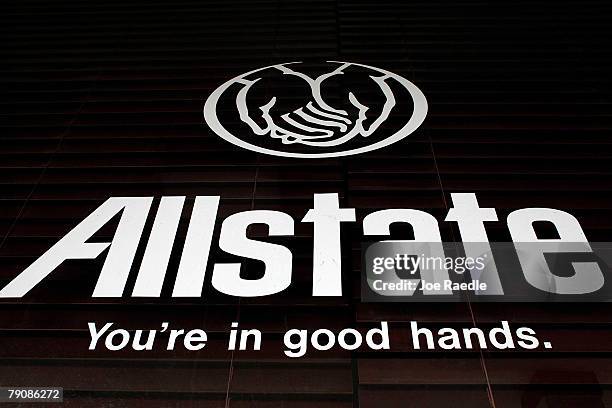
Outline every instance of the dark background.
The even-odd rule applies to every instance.
[[[248,209],[280,209],[301,220],[315,192],[339,192],[343,205],[358,208],[358,220],[377,208],[422,208],[438,216],[446,241],[459,238],[443,221],[452,192],[476,192],[482,207],[497,207],[501,222],[488,224],[490,240],[508,240],[504,217],[515,208],[544,206],[566,210],[578,217],[590,241],[610,241],[612,222],[610,45],[607,29],[612,12],[608,1],[406,1],[402,2],[292,1],[47,1],[3,1],[0,17],[2,59],[0,129],[0,284],[8,282],[110,196],[222,195],[220,217]],[[294,281],[283,295],[241,300],[214,293],[207,282],[204,297],[180,302],[168,299],[90,299],[101,261],[67,262],[26,298],[2,302],[0,317],[0,385],[64,386],[67,406],[320,407],[596,407],[612,405],[612,329],[608,304],[362,304],[359,299],[359,256],[361,229],[360,222],[343,225],[345,295],[341,298],[311,298],[311,224],[295,223],[299,237],[283,240],[294,252]],[[345,159],[305,160],[282,159],[238,149],[211,133],[203,122],[201,109],[210,92],[228,79],[256,67],[294,60],[316,61],[331,59],[354,61],[388,69],[413,81],[427,96],[431,111],[421,129],[392,147]],[[411,318],[434,327],[493,326],[503,319],[531,326],[554,345],[553,351],[410,352],[407,328]],[[212,339],[202,352],[88,352],[87,321],[114,322],[126,328],[158,328],[163,320],[182,328],[204,327]],[[282,355],[282,332],[289,328],[368,328],[383,319],[391,322],[393,351],[385,353],[345,352],[309,353],[307,358],[290,360]],[[225,352],[226,329],[232,320],[266,331],[262,352]],[[171,288],[177,260],[173,257],[164,294]],[[245,269],[255,277],[260,266],[255,263]],[[225,257],[214,249],[209,264]],[[393,233],[399,238],[411,233],[400,228]]]

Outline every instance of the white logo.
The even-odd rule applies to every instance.
[[[255,152],[284,157],[303,158],[326,158],[353,155],[378,149],[392,144],[406,137],[420,126],[427,114],[427,102],[423,93],[410,81],[392,72],[366,65],[346,62],[328,61],[323,68],[326,72],[319,75],[310,75],[303,72],[309,68],[298,62],[278,64],[256,69],[236,77],[224,83],[211,94],[204,105],[204,118],[212,130],[219,136],[233,144]]]

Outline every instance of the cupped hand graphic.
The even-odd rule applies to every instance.
[[[359,101],[354,92],[348,90],[345,96],[351,109],[345,110],[332,107],[326,102],[322,93],[322,87],[328,79],[341,74],[351,63],[342,63],[334,70],[314,78],[290,68],[291,62],[272,66],[283,74],[296,77],[304,81],[310,92],[310,97],[299,107],[289,111],[279,103],[276,96],[272,96],[267,102],[256,109],[250,110],[247,102],[250,90],[261,78],[250,80],[243,78],[238,81],[243,86],[237,94],[236,104],[241,120],[249,126],[256,135],[268,135],[272,138],[279,139],[285,144],[299,144],[318,147],[338,146],[357,136],[367,137],[374,133],[388,117],[396,102],[392,90],[386,82],[389,75],[369,76],[378,92],[379,90],[384,100],[383,104],[372,109]],[[365,114],[370,110],[370,115]]]

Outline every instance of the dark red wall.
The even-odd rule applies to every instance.
[[[381,1],[204,1],[184,0],[60,1],[27,0],[2,2],[1,22],[0,201],[0,284],[8,282],[111,195],[189,195],[221,195],[221,216],[248,209],[280,209],[300,219],[312,203],[312,193],[339,192],[344,206],[357,207],[359,219],[375,209],[398,207],[426,209],[442,221],[452,192],[476,192],[482,206],[497,207],[501,221],[488,226],[491,240],[508,240],[504,216],[515,208],[547,206],[576,214],[591,241],[609,241],[612,230],[612,107],[610,46],[607,31],[612,9],[607,1]],[[345,297],[321,299],[310,297],[311,225],[296,223],[299,237],[283,240],[295,253],[293,286],[283,295],[241,300],[217,294],[207,286],[204,298],[178,302],[168,297],[177,260],[173,258],[163,300],[90,299],[101,261],[68,261],[30,296],[0,304],[0,385],[64,386],[67,406],[320,407],[594,407],[612,404],[612,329],[608,304],[363,304],[359,298],[361,224],[343,225]],[[319,160],[281,159],[241,150],[215,136],[203,122],[201,107],[212,90],[235,75],[267,64],[297,60],[330,60],[361,62],[391,70],[415,82],[427,96],[431,110],[423,126],[409,138],[389,148],[351,158]],[[436,326],[494,325],[503,319],[531,326],[554,344],[553,352],[411,352],[408,347],[407,322],[412,319]],[[113,321],[126,328],[157,328],[164,320],[176,327],[204,327],[211,335],[210,345],[200,352],[88,352],[87,321]],[[391,321],[392,353],[344,352],[311,353],[306,359],[289,360],[282,355],[281,333],[288,328],[367,328],[381,320]],[[225,352],[226,330],[233,320],[265,330],[264,349],[258,352]],[[444,227],[445,240],[457,239],[457,231]],[[215,249],[210,262],[224,257]]]

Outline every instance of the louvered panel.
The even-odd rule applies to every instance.
[[[610,406],[610,307],[603,304],[363,304],[359,298],[361,219],[373,210],[398,207],[424,209],[443,221],[452,192],[477,192],[481,206],[497,207],[500,221],[487,226],[491,240],[509,240],[504,220],[512,209],[541,206],[564,209],[577,216],[591,241],[608,241],[612,230],[610,160],[612,156],[609,21],[612,7],[605,1],[392,1],[273,1],[113,0],[104,2],[27,0],[3,2],[0,16],[2,97],[0,101],[0,284],[7,283],[109,196],[187,195],[190,210],[195,195],[222,195],[219,219],[241,210],[262,209],[284,210],[299,221],[312,203],[312,193],[339,192],[343,206],[357,207],[358,224],[343,226],[344,297],[312,298],[310,274],[312,227],[296,222],[296,237],[283,241],[294,253],[294,284],[281,296],[237,300],[205,288],[204,298],[174,301],[166,297],[149,305],[130,299],[90,300],[101,262],[66,262],[31,298],[3,303],[0,315],[0,383],[38,385],[58,380],[65,388],[66,406],[279,407],[447,407],[450,402],[471,407],[557,406]],[[391,147],[355,157],[321,160],[292,160],[254,154],[221,141],[203,124],[202,105],[212,90],[231,77],[262,65],[295,60],[348,60],[383,67],[414,81],[428,97],[430,113],[424,125],[411,137]],[[418,320],[433,327],[479,324],[488,328],[502,320],[531,325],[556,346],[554,352],[413,352],[409,350],[408,321]],[[201,352],[156,352],[144,357],[136,352],[87,352],[86,321],[114,321],[130,328],[153,328],[163,320],[187,327],[205,327],[210,333],[210,346]],[[340,329],[351,325],[364,330],[383,319],[391,322],[392,352],[311,352],[306,359],[289,360],[282,355],[282,332],[290,327]],[[234,320],[265,331],[263,351],[229,353],[225,348],[227,326]],[[173,253],[164,294],[169,293],[179,254]],[[444,239],[457,240],[459,233],[441,221]],[[213,247],[211,262],[232,258]],[[179,241],[186,233],[187,211],[178,230]],[[106,228],[99,236],[111,236],[113,228]]]
[[[430,112],[425,131],[430,140],[439,178],[438,197],[461,191],[476,192],[481,203],[498,209],[501,221],[512,209],[537,206],[567,209],[578,217],[591,240],[607,240],[610,235],[609,123],[610,83],[604,73],[610,63],[605,18],[611,10],[605,3],[488,3],[475,2],[456,4],[441,2],[414,4],[410,2],[399,5],[345,4],[343,8],[342,52],[348,56],[360,55],[369,60],[387,62],[397,71],[410,73],[428,97]],[[358,305],[357,319],[366,322],[384,319],[406,322],[411,319],[436,322],[434,328],[473,321],[487,328],[503,319],[529,325],[555,344],[556,353],[535,359],[530,353],[485,352],[481,365],[473,355],[470,365],[427,357],[414,357],[407,347],[395,348],[401,357],[385,358],[378,356],[359,359],[360,406],[448,406],[449,399],[462,406],[582,406],[608,406],[610,399],[608,377],[609,307],[605,305],[522,305],[472,304],[473,314],[452,315],[457,308],[441,305],[376,306]],[[424,193],[414,194],[407,187],[418,178],[390,153],[388,163],[371,169],[363,164],[349,174],[350,197],[367,191],[371,198],[384,196],[389,207],[391,191],[397,190],[397,206],[422,198]],[[502,221],[488,228],[490,239],[510,239]],[[366,29],[374,21],[384,22],[388,28],[373,35]],[[375,55],[370,53],[370,46],[384,42]],[[484,394],[488,382],[493,396],[489,402]],[[411,344],[407,334],[401,344]],[[457,386],[466,382],[481,385]],[[423,391],[422,382],[430,387]],[[359,242],[352,247],[358,252]]]

